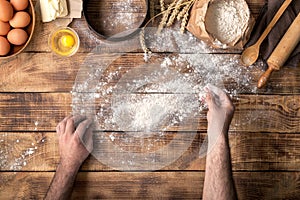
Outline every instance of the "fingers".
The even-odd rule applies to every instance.
[[[84,116],[79,115],[75,115],[75,116],[70,115],[66,117],[57,125],[56,130],[56,132],[59,134],[63,134],[67,132],[68,133],[72,134],[75,130],[75,126],[76,128],[82,121],[86,119],[86,117]]]
[[[208,85],[205,90],[207,92],[206,99],[207,104],[210,111],[219,113],[219,114],[224,111],[225,115],[229,115],[231,116],[234,112],[235,109],[233,104],[229,96],[222,90],[214,86],[210,85]]]
[[[206,88],[205,89],[206,93],[206,97],[205,100],[209,108],[212,104],[212,100],[213,101],[211,92]]]
[[[85,120],[79,124],[75,132],[75,134],[77,134],[81,141],[84,145],[89,153],[90,152],[93,150],[93,130],[92,121],[91,119],[87,119]]]
[[[86,120],[86,117],[81,115],[76,115],[72,117],[72,118],[74,122],[74,126],[77,127],[82,121]]]
[[[91,125],[87,130],[85,134],[85,146],[87,150],[91,153],[93,149],[93,128]]]
[[[221,89],[214,86],[210,84],[208,84],[205,89],[207,93],[207,103],[211,105],[212,105],[212,103],[218,106],[222,106],[225,105],[225,106],[229,103],[231,103],[231,101],[228,95]]]
[[[206,87],[216,95],[219,96],[223,96],[221,95],[226,94],[224,91],[217,87],[213,85],[209,84],[208,83]]]
[[[79,124],[77,128],[76,129],[75,134],[76,132],[81,140],[87,131],[88,130],[92,127],[89,126],[92,124],[92,120],[88,119],[85,120]]]
[[[70,115],[66,117],[57,125],[56,130],[57,134],[61,134],[65,133],[66,124],[68,120],[73,116],[71,115]]]
[[[67,133],[72,134],[75,130],[74,121],[72,116],[71,118],[70,118],[67,120],[66,125],[65,132],[63,133]]]
[[[75,130],[76,127],[80,125],[80,123],[86,119],[86,117],[84,116],[78,115],[74,115],[76,116],[73,116],[67,120],[66,127],[66,128],[65,132],[71,134],[73,134]]]
[[[218,100],[219,99],[217,95],[211,90],[210,89],[209,87],[205,87],[206,95],[206,101],[209,109],[212,109],[213,107],[214,106],[219,105]]]

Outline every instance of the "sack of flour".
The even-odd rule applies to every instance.
[[[236,49],[242,49],[248,40],[250,36],[255,21],[251,14],[248,6],[246,0],[197,0],[191,9],[191,13],[189,21],[186,29],[198,38],[206,42],[212,46],[216,48],[221,48],[225,49],[229,48]]]

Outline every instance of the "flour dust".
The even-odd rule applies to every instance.
[[[105,28],[106,29],[102,31],[113,33],[116,33],[116,29],[117,30],[121,31],[119,32],[132,30],[138,28],[140,24],[144,21],[144,19],[146,16],[146,3],[141,3],[141,1],[131,0],[126,0],[122,1],[114,1],[106,2],[109,4],[110,10],[115,12],[110,12],[106,11],[107,16],[100,22],[104,24],[101,26]],[[101,12],[103,13],[99,12],[100,16],[104,13],[105,11]]]
[[[174,47],[188,53],[167,55],[157,55],[153,54],[148,63],[143,62],[143,56],[137,57],[134,63],[120,62],[122,55],[126,61],[126,54],[114,54],[114,55],[96,52],[89,55],[85,60],[77,76],[72,92],[73,101],[72,105],[73,113],[91,116],[95,119],[97,126],[94,155],[99,161],[113,168],[120,170],[155,170],[163,168],[178,159],[190,146],[197,132],[200,119],[205,117],[203,110],[206,106],[202,101],[205,95],[204,89],[207,84],[211,84],[221,88],[235,98],[240,93],[251,93],[257,90],[252,87],[253,78],[251,74],[251,67],[246,69],[239,63],[239,56],[224,54],[208,54],[213,50],[204,43],[198,41],[190,34],[185,34],[177,37],[178,31],[170,30],[164,30],[160,36],[147,35],[148,44],[160,52]],[[136,51],[136,47],[126,47],[127,52]],[[171,43],[166,40],[160,38],[171,38]],[[172,151],[174,155],[166,155]],[[162,144],[162,141],[172,141]],[[185,135],[181,133],[191,133]]]
[[[46,142],[46,138],[40,135],[36,135],[36,139],[38,138],[38,140],[30,140],[30,139],[24,137],[16,137],[14,138],[19,138],[12,141],[10,140],[11,136],[7,133],[3,133],[5,134],[0,134],[0,169],[2,170],[21,171],[23,167],[27,166],[28,162],[29,162],[33,159],[32,158],[38,149],[39,146],[45,142]]]

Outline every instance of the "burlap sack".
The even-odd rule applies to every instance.
[[[190,32],[199,39],[204,41],[215,48],[219,48],[242,49],[249,39],[252,29],[254,25],[255,21],[251,14],[250,15],[250,17],[248,21],[248,26],[243,30],[243,34],[238,38],[230,43],[226,44],[221,43],[218,39],[213,37],[206,29],[205,19],[209,5],[212,2],[216,0],[197,0],[194,4],[191,10],[190,17],[187,27],[187,30]],[[250,11],[246,2],[245,0],[245,4],[243,7],[245,8],[245,12],[249,12],[250,13]]]

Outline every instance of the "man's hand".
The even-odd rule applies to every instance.
[[[207,93],[206,97],[206,101],[208,105],[208,109],[209,109],[207,114],[208,126],[208,134],[213,133],[217,134],[222,133],[227,133],[230,124],[233,117],[234,111],[234,106],[232,102],[225,92],[218,88],[214,86],[210,85],[208,85],[206,89]]]
[[[45,196],[45,200],[70,199],[72,189],[76,176],[81,165],[91,152],[93,148],[93,139],[92,120],[88,119],[85,117],[77,115],[78,116],[68,116],[57,125],[56,130],[59,138],[60,160],[58,167],[50,186]]]
[[[208,146],[206,162],[206,168],[204,185],[203,194],[203,199],[226,199],[231,200],[237,199],[237,197],[232,176],[231,162],[229,145],[228,140],[228,132],[231,121],[233,117],[234,111],[234,107],[229,97],[220,89],[212,85],[208,85],[207,91],[206,101],[208,105],[207,121],[208,119]]]
[[[58,135],[59,139],[60,158],[60,164],[69,169],[74,169],[79,168],[84,161],[88,156],[93,149],[93,141],[92,137],[93,132],[92,127],[92,120],[88,119],[85,117],[77,115],[78,116],[68,116],[57,125],[56,131]]]

